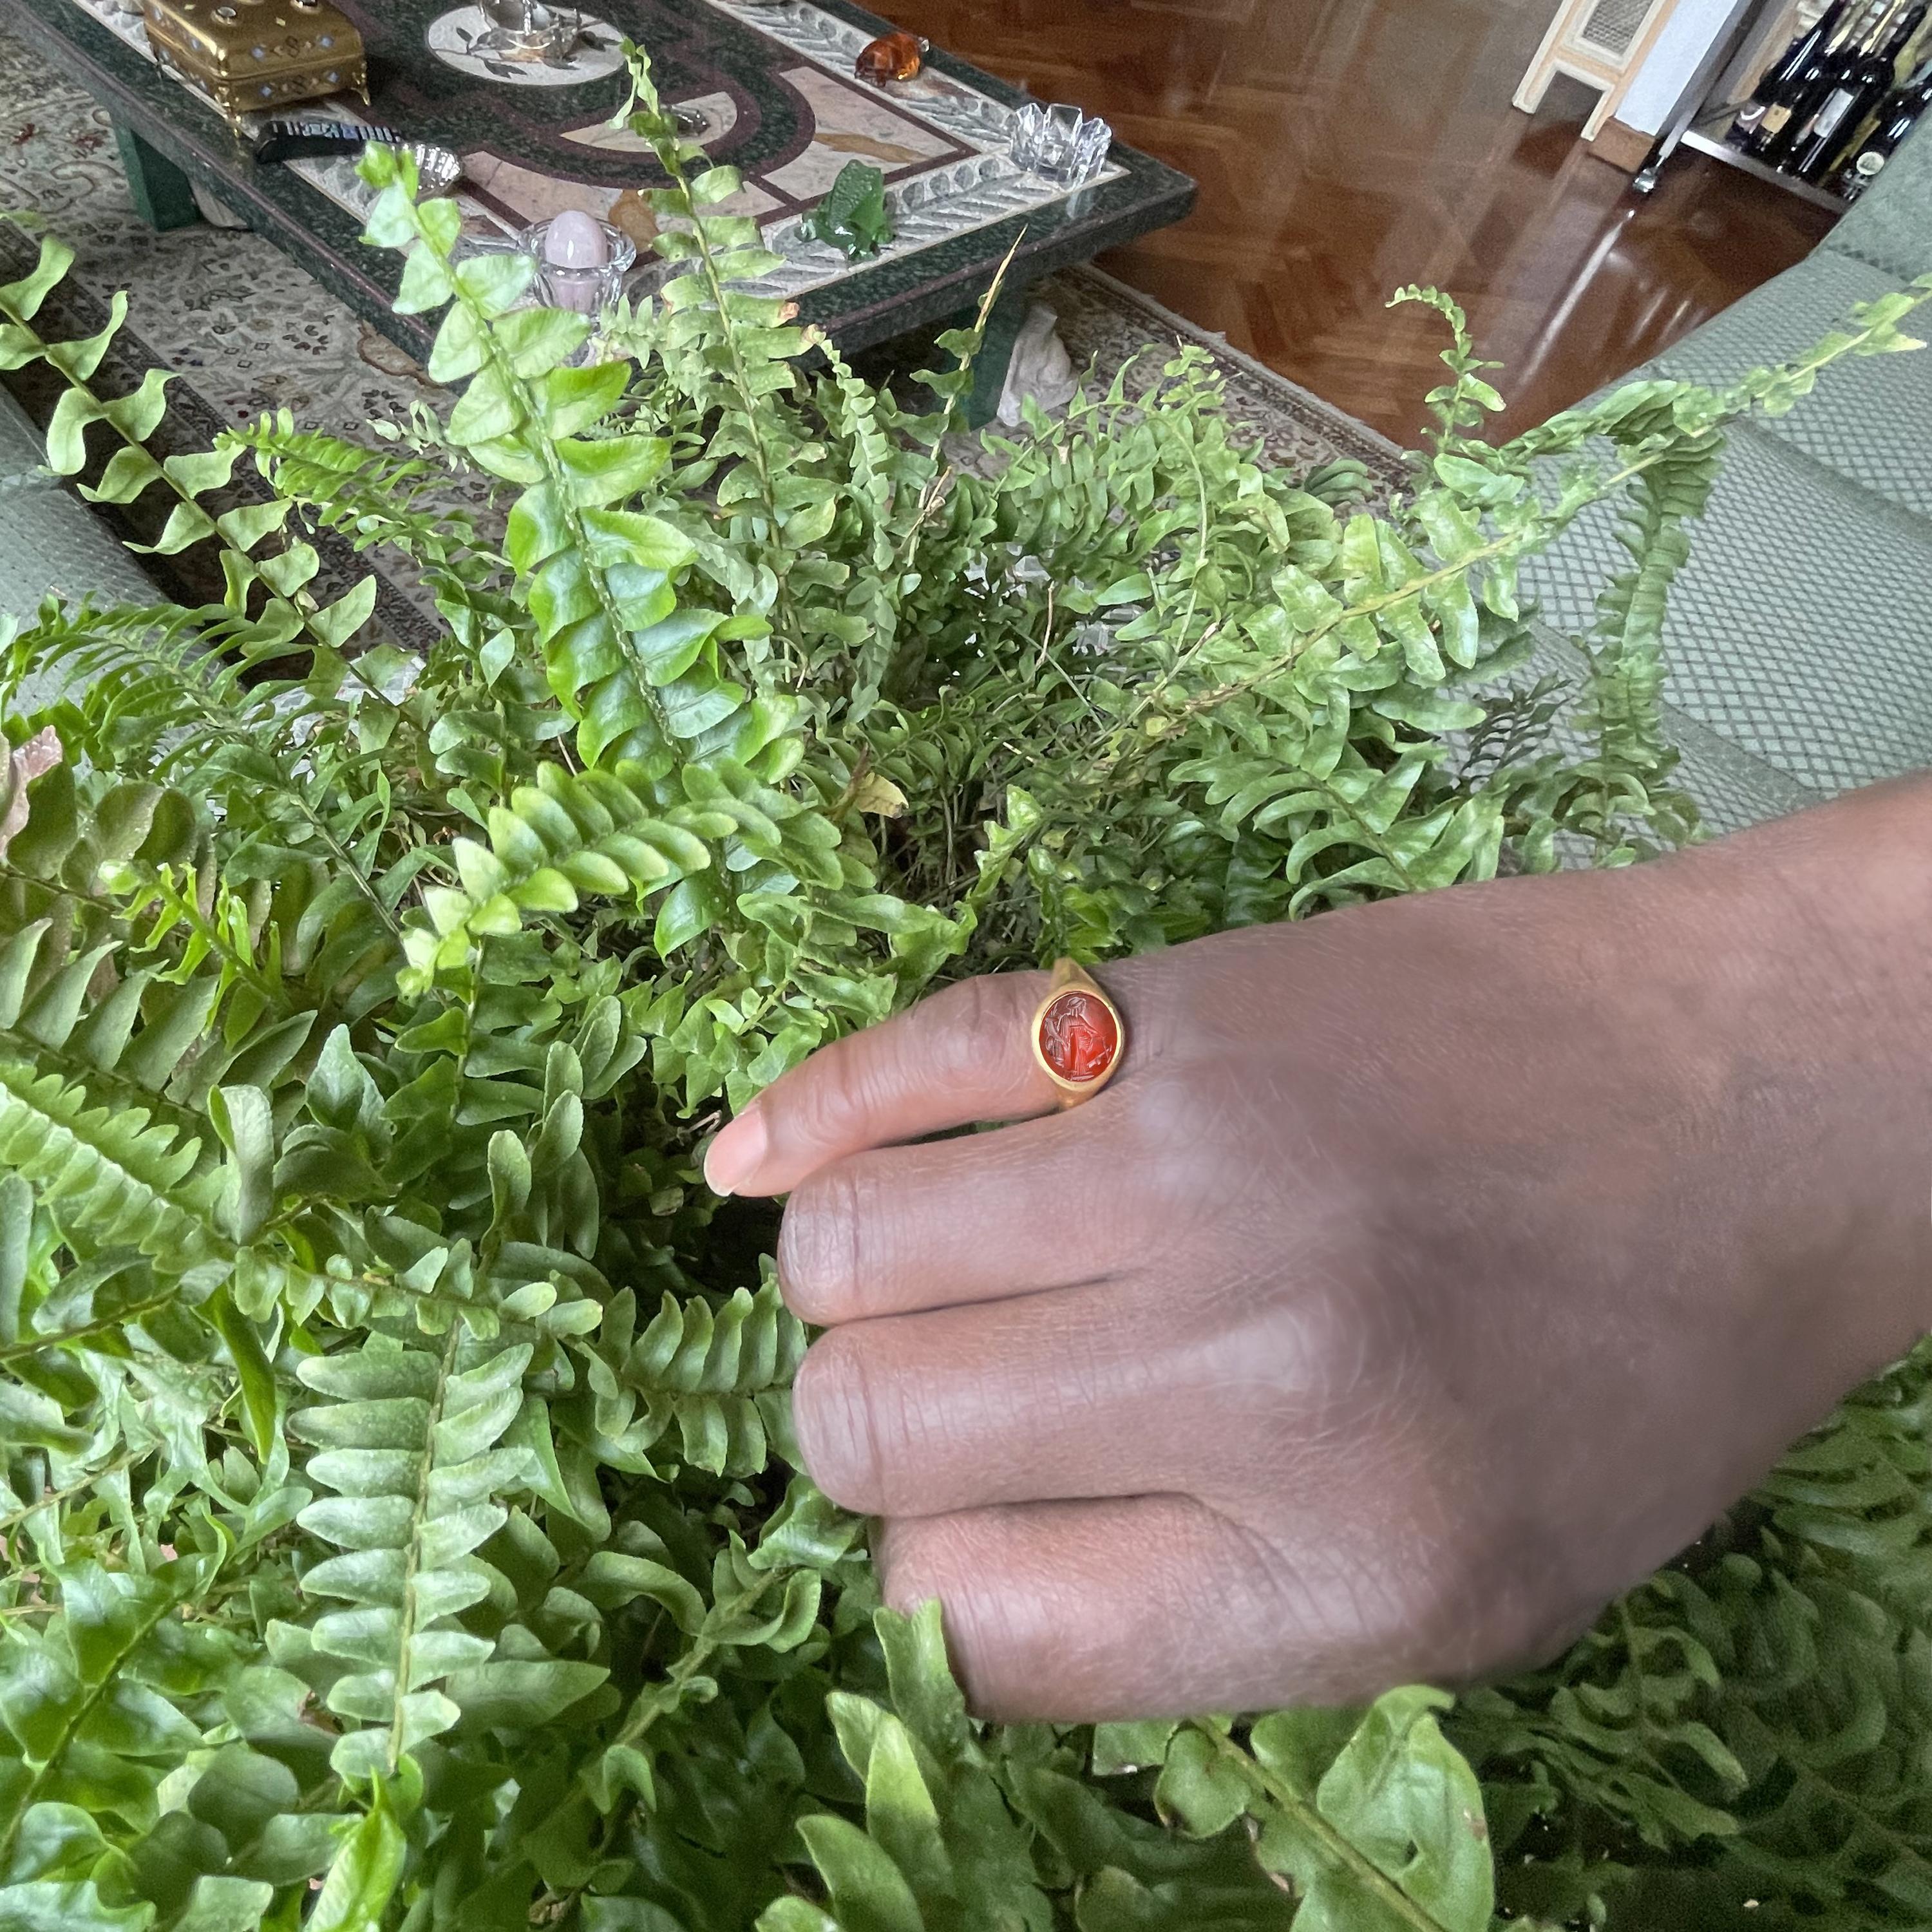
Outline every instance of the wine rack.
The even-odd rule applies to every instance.
[[[1922,0],[1822,0],[1796,8],[1787,0],[1739,0],[1666,120],[1633,186],[1648,193],[1669,157],[1680,144],[1827,209],[1842,212],[1932,100],[1932,7]]]

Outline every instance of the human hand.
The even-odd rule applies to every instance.
[[[1700,1532],[1846,1390],[1910,1345],[1932,1304],[1932,1033],[1926,788],[1903,785],[1629,872],[1500,881],[1230,934],[1099,969],[1128,1022],[1126,1060],[1106,1091],[1063,1114],[1028,1044],[1043,974],[972,980],[821,1052],[774,1085],[716,1139],[706,1166],[721,1190],[789,1196],[779,1249],[782,1287],[798,1314],[824,1326],[796,1380],[795,1424],[812,1476],[836,1501],[883,1520],[878,1549],[889,1601],[943,1600],[956,1664],[975,1708],[991,1716],[1070,1720],[1358,1700],[1400,1680],[1464,1681],[1545,1654]],[[937,1142],[922,1137],[986,1120],[1018,1124]]]

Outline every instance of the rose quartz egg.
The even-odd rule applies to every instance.
[[[611,248],[602,224],[581,211],[570,208],[553,217],[544,234],[542,251],[545,262],[554,266],[572,268],[597,268],[609,263]]]

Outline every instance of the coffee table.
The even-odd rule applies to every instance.
[[[466,173],[458,193],[466,232],[478,246],[499,245],[533,220],[579,207],[647,238],[651,218],[642,194],[663,178],[635,138],[606,124],[628,92],[616,42],[627,34],[650,50],[663,98],[702,115],[706,152],[742,170],[746,187],[724,208],[753,214],[784,266],[755,287],[796,302],[800,320],[819,324],[844,350],[860,349],[970,312],[1010,249],[1016,250],[977,374],[974,413],[983,418],[1001,389],[1007,352],[1038,278],[1185,215],[1195,184],[1160,162],[1116,142],[1100,178],[1074,192],[1026,172],[1006,154],[1012,112],[1024,92],[933,49],[916,80],[874,86],[853,76],[857,50],[889,24],[844,0],[597,0],[567,64],[530,65],[494,60],[475,46],[484,23],[476,6],[445,0],[340,0],[364,37],[372,98],[282,112],[370,120],[457,151]],[[138,206],[158,227],[198,218],[190,183],[198,183],[401,346],[426,356],[433,326],[392,311],[400,258],[358,242],[368,194],[347,158],[261,166],[210,103],[154,62],[140,16],[108,0],[0,0],[0,24],[37,45],[102,102],[115,122]],[[854,159],[884,172],[899,236],[876,260],[856,263],[799,233],[800,219]]]

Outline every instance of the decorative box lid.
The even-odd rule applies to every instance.
[[[359,69],[364,49],[357,28],[330,0],[142,0],[150,37],[161,42],[170,58],[191,77],[234,82],[338,67],[346,85],[352,68]]]

